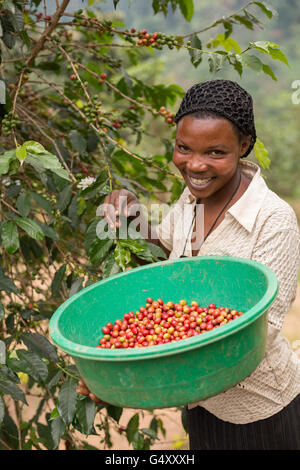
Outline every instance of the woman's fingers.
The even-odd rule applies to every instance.
[[[91,400],[92,400],[96,403],[106,405],[108,405],[109,404],[103,401],[90,391],[82,379],[79,379],[77,389],[76,387],[76,392],[85,396],[89,396]]]
[[[128,217],[130,214],[130,208],[134,205],[139,203],[135,195],[129,191],[125,190],[114,190],[105,198],[104,203],[104,216],[107,220],[110,227],[113,228],[119,228],[121,224],[120,217]]]

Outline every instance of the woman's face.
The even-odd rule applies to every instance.
[[[225,186],[230,186],[230,183],[237,170],[240,156],[246,152],[250,142],[250,137],[241,143],[230,121],[224,118],[217,119],[209,118],[201,119],[190,115],[186,115],[178,122],[176,139],[173,160],[174,163],[181,173],[191,193],[197,198],[205,199],[210,197]]]

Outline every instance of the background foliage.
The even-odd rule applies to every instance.
[[[164,259],[164,252],[143,240],[130,240],[125,245],[116,233],[115,240],[100,240],[95,233],[100,218],[95,211],[112,189],[126,188],[135,193],[142,202],[174,202],[182,192],[183,182],[171,163],[174,129],[173,116],[186,88],[194,82],[214,77],[231,78],[256,91],[258,102],[267,90],[278,90],[277,74],[288,71],[288,56],[268,32],[268,22],[277,21],[280,40],[292,51],[283,25],[290,24],[295,30],[299,27],[294,15],[286,18],[288,9],[284,10],[283,19],[277,20],[275,8],[263,2],[168,0],[154,0],[150,2],[85,2],[64,0],[57,2],[7,0],[0,2],[1,77],[6,86],[6,102],[1,108],[2,124],[0,164],[1,183],[0,208],[1,265],[0,270],[0,449],[71,449],[90,448],[85,436],[99,435],[99,448],[112,446],[112,428],[126,436],[129,448],[148,449],[166,431],[159,411],[151,413],[148,427],[141,427],[143,412],[137,411],[123,428],[119,424],[123,409],[113,406],[103,407],[76,393],[78,373],[70,358],[56,349],[48,339],[48,323],[52,314],[61,303],[84,287],[126,269]],[[272,147],[270,181],[283,194],[293,197],[299,194],[289,178],[297,178],[299,169],[295,161],[297,124],[290,120],[289,109],[283,110],[287,117],[274,136],[274,106],[280,109],[283,101],[277,91],[266,96],[266,108],[258,109],[260,138],[253,157],[267,170],[271,161],[263,142]],[[38,402],[34,415],[26,417],[27,403],[33,398]],[[181,424],[185,427],[184,411]]]

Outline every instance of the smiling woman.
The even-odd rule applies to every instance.
[[[268,188],[257,164],[240,160],[250,154],[256,140],[252,100],[251,96],[236,83],[224,80],[216,80],[195,85],[187,92],[175,117],[177,129],[173,161],[185,180],[186,187],[178,201],[173,206],[156,231],[161,243],[169,252],[169,259],[185,256],[208,256],[217,255],[234,256],[252,259],[268,266],[275,272],[279,282],[279,294],[268,315],[268,347],[264,358],[252,374],[240,383],[221,394],[188,406],[187,421],[191,449],[219,450],[224,449],[244,450],[269,449],[300,449],[300,432],[298,423],[300,418],[300,362],[281,332],[284,319],[295,297],[300,254],[299,231],[295,214],[292,208]],[[182,235],[182,226],[190,227],[187,237]]]
[[[267,266],[276,274],[279,285],[277,298],[268,312],[268,341],[265,356],[256,369],[240,383],[221,393],[196,403],[190,403],[187,412],[187,423],[191,449],[223,450],[257,450],[300,449],[300,361],[282,334],[283,321],[295,298],[300,258],[299,230],[295,213],[289,205],[268,188],[258,165],[243,160],[251,151],[256,141],[252,97],[236,83],[224,80],[214,80],[193,86],[186,94],[176,115],[177,131],[173,160],[186,182],[186,188],[157,228],[156,238],[152,236],[152,228],[145,224],[145,231],[142,236],[163,248],[170,259],[186,256],[227,256],[251,259]],[[107,196],[105,202],[116,208],[120,207],[120,196],[127,196],[127,202],[121,210],[128,218],[132,206],[138,203],[136,196],[127,190],[113,191]],[[86,389],[81,389],[86,395],[90,392]]]

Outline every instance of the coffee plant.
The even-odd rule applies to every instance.
[[[174,202],[183,190],[183,181],[171,166],[175,110],[185,91],[176,84],[167,85],[156,81],[155,64],[159,56],[167,50],[175,54],[188,54],[192,67],[207,68],[215,77],[225,64],[230,65],[240,78],[244,72],[265,73],[267,79],[277,80],[271,66],[275,59],[287,64],[286,56],[277,44],[267,40],[240,45],[233,36],[237,26],[252,30],[260,28],[277,13],[263,1],[250,1],[241,9],[185,35],[133,28],[127,29],[117,16],[119,0],[113,0],[110,15],[92,7],[93,1],[84,9],[69,13],[70,0],[57,0],[55,13],[49,15],[43,0],[22,1],[6,0],[0,2],[0,31],[1,77],[5,91],[1,101],[0,192],[0,301],[0,449],[93,449],[87,442],[87,436],[99,436],[99,448],[112,448],[112,430],[124,435],[128,442],[128,448],[149,449],[166,430],[159,410],[150,413],[149,427],[141,427],[142,411],[135,411],[125,426],[119,424],[124,409],[114,406],[102,406],[75,392],[79,374],[70,358],[56,349],[48,336],[48,322],[54,311],[68,298],[89,285],[127,269],[165,259],[164,251],[142,239],[128,240],[124,245],[117,232],[114,241],[97,238],[96,227],[101,217],[96,215],[96,209],[112,189],[127,188],[143,200]],[[182,13],[183,21],[189,22],[194,14],[193,0],[152,0],[153,14],[166,15],[177,9]],[[254,152],[262,167],[267,168],[270,162],[267,151],[259,139]],[[149,63],[153,71],[148,80],[140,79],[134,68]],[[212,36],[208,42],[202,39],[203,31],[210,31]],[[27,410],[34,401],[33,414],[28,416]],[[184,410],[181,419],[185,427]]]

